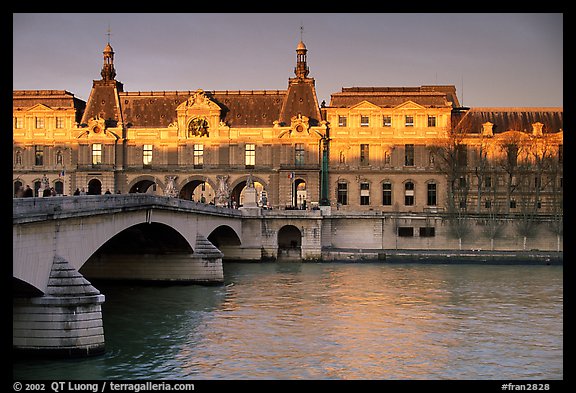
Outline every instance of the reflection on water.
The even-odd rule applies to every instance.
[[[107,296],[103,307],[107,352],[104,356],[72,361],[19,361],[14,366],[14,378],[26,379],[304,379],[563,379],[563,309],[562,266],[504,266],[353,263],[337,264],[268,263],[264,264],[237,263],[224,265],[226,286],[175,286],[96,285]]]

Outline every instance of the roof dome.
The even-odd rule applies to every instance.
[[[104,52],[107,53],[107,52],[109,53],[113,53],[113,50],[109,42],[104,49]]]
[[[299,43],[298,42],[297,50],[306,50],[306,46],[305,45],[302,41],[301,39]]]

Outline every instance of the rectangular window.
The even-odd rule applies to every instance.
[[[202,169],[203,167],[203,157],[204,153],[203,148],[203,144],[194,144],[193,149],[193,161],[194,169]]]
[[[360,124],[361,127],[369,127],[369,116],[361,115]]]
[[[366,182],[362,182],[361,184],[360,182],[360,205],[370,205],[370,184]]]
[[[413,237],[414,235],[414,231],[413,227],[398,227],[398,236],[403,237]]]
[[[414,121],[413,116],[409,115],[406,115],[405,118],[405,126],[408,127],[413,127],[414,125]]]
[[[466,177],[462,176],[459,179],[459,187],[463,189],[467,187],[467,184]]]
[[[383,116],[383,127],[391,127],[391,116]]]
[[[487,188],[491,188],[492,186],[492,181],[491,176],[485,176],[484,181],[484,187]]]
[[[466,209],[467,203],[466,204],[466,199],[460,199],[459,204],[459,208],[462,209]]]
[[[345,116],[338,116],[338,126],[341,127],[347,127],[347,117]]]
[[[145,144],[143,147],[143,165],[147,166],[151,165],[152,161],[153,151],[153,145],[149,144]]]
[[[297,166],[301,166],[305,164],[305,153],[304,144],[302,143],[296,143],[295,146],[295,165]]]
[[[246,169],[253,169],[255,165],[255,154],[256,150],[255,148],[255,144],[249,143],[248,142],[245,146],[245,163]]]
[[[338,183],[337,194],[337,202],[342,205],[347,205],[347,183],[341,182]]]
[[[509,204],[510,208],[515,209],[516,207],[516,201],[512,199],[513,200],[510,200]]]
[[[361,144],[360,147],[360,165],[368,165],[369,163],[369,144]]]
[[[437,202],[437,198],[436,185],[435,183],[429,183],[427,186],[427,193],[428,191],[427,198],[427,205],[430,206],[436,206]]]
[[[420,227],[419,229],[419,233],[420,237],[434,237],[435,235],[435,227]]]
[[[56,117],[56,128],[59,129],[63,129],[64,127],[64,118],[62,117]]]
[[[486,209],[490,209],[492,207],[492,203],[490,199],[486,199],[485,202],[485,207]]]
[[[44,165],[43,164],[44,150],[43,146],[37,145],[35,147],[35,165],[40,166]]]
[[[428,127],[436,127],[436,116],[428,116]]]
[[[412,144],[405,144],[405,166],[414,166],[414,145]]]
[[[15,120],[15,127],[16,129],[20,129],[24,128],[24,121],[23,117],[16,117]]]
[[[102,145],[100,144],[93,144],[92,147],[92,165],[98,165],[102,163]]]
[[[37,129],[41,129],[45,128],[45,124],[44,119],[43,117],[36,117],[35,120],[35,128]]]
[[[465,144],[461,144],[456,146],[456,153],[457,165],[462,168],[467,166],[467,145]]]
[[[392,204],[392,187],[391,183],[387,182],[385,182],[382,187],[383,197],[383,205],[387,206],[391,206]]]

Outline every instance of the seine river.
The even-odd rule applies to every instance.
[[[119,379],[129,380],[220,379],[299,379],[312,380],[343,379],[395,379],[400,380],[459,379],[538,379],[563,380],[563,266],[393,264],[375,263],[229,263],[224,265],[225,286],[105,284],[96,285],[106,296],[103,312],[107,354],[90,358],[69,360],[17,360],[13,366],[14,379],[84,380]]]

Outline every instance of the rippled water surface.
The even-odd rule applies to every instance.
[[[226,286],[177,285],[167,286],[122,284],[96,285],[106,296],[103,311],[107,353],[93,358],[60,361],[20,360],[13,365],[14,378],[21,379],[423,379],[563,379],[563,266],[512,266],[351,263],[312,264],[294,263],[269,263],[263,264],[231,263],[224,266]]]

